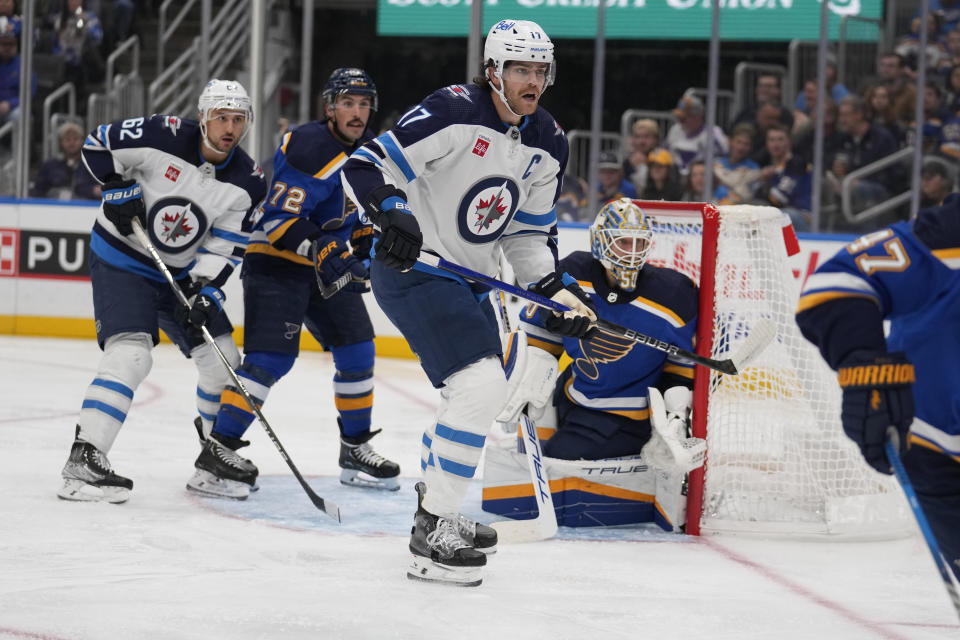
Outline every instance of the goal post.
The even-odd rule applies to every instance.
[[[696,366],[694,384],[693,435],[707,440],[707,464],[689,475],[686,532],[693,535],[712,532],[775,533],[806,536],[893,537],[910,532],[909,514],[893,479],[874,472],[863,460],[856,446],[844,436],[840,420],[841,394],[834,375],[815,348],[803,338],[793,318],[801,284],[792,276],[789,258],[798,248],[788,217],[775,207],[637,201],[654,230],[653,246],[646,262],[675,269],[691,278],[700,288],[696,353],[715,359],[730,358],[760,319],[772,319],[778,331],[771,345],[735,377]]]

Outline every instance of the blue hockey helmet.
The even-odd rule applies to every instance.
[[[363,70],[359,68],[337,68],[330,76],[322,92],[322,97],[326,103],[332,105],[335,101],[337,96],[345,94],[355,94],[369,97],[372,104],[372,110],[377,110],[378,104],[378,96],[376,87],[369,75]]]

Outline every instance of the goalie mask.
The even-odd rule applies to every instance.
[[[600,262],[616,279],[620,289],[629,292],[636,288],[638,274],[644,264],[652,243],[653,233],[642,210],[630,198],[622,198],[606,204],[599,212],[590,228],[591,251],[594,258]]]
[[[546,76],[542,92],[554,83],[556,72],[556,64],[554,58],[554,45],[540,26],[534,22],[522,20],[502,20],[492,26],[484,43],[484,68],[490,67],[494,68],[494,74],[500,81],[501,89],[492,88],[512,113],[503,91],[503,72],[507,62],[513,61],[547,63]]]
[[[368,97],[371,101],[371,109],[376,112],[378,105],[378,96],[376,87],[371,78],[364,70],[357,68],[339,68],[333,71],[322,92],[322,97],[327,105],[333,105],[337,97],[344,94],[355,94]]]
[[[217,110],[226,110],[243,114],[246,118],[246,124],[237,142],[238,146],[248,132],[253,121],[253,112],[251,99],[242,85],[238,81],[228,80],[211,79],[206,85],[200,95],[198,102],[198,108],[200,115],[200,128],[204,143],[215,151],[221,152],[210,144],[207,137],[207,123],[212,117],[213,112]]]

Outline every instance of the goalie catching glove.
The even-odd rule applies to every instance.
[[[902,352],[889,353],[861,351],[855,353],[841,364],[838,370],[838,379],[843,392],[842,409],[842,423],[845,434],[857,444],[868,464],[878,471],[887,474],[893,473],[884,450],[888,427],[894,427],[899,437],[897,445],[901,454],[909,447],[908,436],[914,413],[912,386],[915,381],[914,368]]]
[[[584,337],[590,330],[597,318],[595,306],[586,293],[582,290],[574,279],[567,274],[549,273],[529,289],[533,292],[549,298],[554,301],[569,307],[570,311],[562,313],[545,310],[544,325],[547,330],[553,333],[569,337],[578,338]]]
[[[665,470],[676,469],[683,473],[688,473],[704,464],[706,452],[706,441],[700,438],[688,437],[692,403],[692,390],[682,386],[676,386],[669,389],[662,395],[656,387],[648,388],[650,409],[651,439],[644,447],[642,455],[652,466]]]

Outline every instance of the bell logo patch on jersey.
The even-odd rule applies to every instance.
[[[175,165],[171,164],[167,168],[164,174],[166,178],[174,182],[176,182],[179,177],[181,172]]]
[[[512,179],[505,177],[490,177],[482,180],[472,186],[463,197],[458,208],[458,228],[462,237],[469,243],[482,244],[496,240],[503,232],[516,211],[519,199],[519,189]]]
[[[491,140],[483,136],[478,136],[478,137],[473,148],[472,153],[482,158],[486,153],[489,147]]]
[[[180,253],[195,244],[205,234],[208,223],[206,216],[196,204],[184,198],[178,197],[170,197],[159,200],[151,209],[148,217],[151,239],[157,244],[159,249],[168,253]]]

